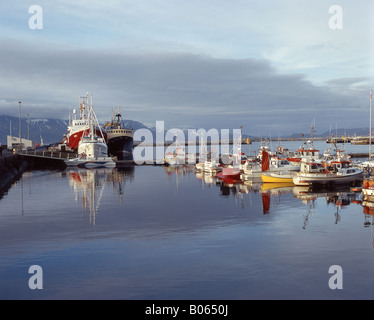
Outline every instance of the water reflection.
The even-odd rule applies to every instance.
[[[374,252],[374,203],[370,201],[362,201],[364,217],[364,227],[367,228],[371,228],[371,238],[372,240],[371,245]]]
[[[363,226],[366,228],[371,228],[371,244],[374,250],[374,202],[364,201],[362,199],[361,193],[353,190],[350,186],[342,186],[332,189],[323,189],[315,190],[308,187],[300,187],[296,186],[292,183],[262,183],[261,180],[246,181],[220,180],[215,176],[208,173],[198,172],[196,177],[207,185],[215,185],[219,187],[219,191],[220,196],[228,197],[231,196],[237,199],[240,197],[244,205],[243,194],[251,195],[260,192],[261,196],[263,215],[269,214],[271,210],[272,199],[276,198],[279,202],[280,197],[287,195],[292,195],[294,199],[301,200],[301,204],[306,208],[306,212],[303,216],[302,227],[305,230],[309,224],[312,213],[316,211],[316,202],[322,200],[326,205],[327,210],[334,214],[334,224],[341,222],[341,215],[343,210],[351,205],[359,205],[363,207],[364,219]],[[290,204],[290,210],[292,210],[294,204]],[[332,206],[333,210],[329,210]]]
[[[253,208],[255,202],[259,203],[255,207],[261,206],[263,216],[268,215],[271,211],[278,212],[282,197],[286,200],[282,208],[287,208],[291,212],[295,211],[298,207],[297,203],[304,207],[305,211],[300,222],[302,229],[306,230],[311,222],[312,213],[316,211],[316,202],[325,204],[321,209],[334,215],[333,224],[340,224],[343,210],[351,205],[362,205],[364,216],[363,224],[365,228],[371,227],[373,240],[374,216],[374,203],[361,200],[361,193],[352,191],[349,187],[331,190],[313,190],[307,187],[297,187],[290,183],[263,183],[259,180],[245,181],[246,182],[218,178],[214,175],[202,172],[196,172],[193,166],[186,165],[177,167],[167,166],[156,168],[164,171],[167,181],[171,184],[175,184],[177,190],[185,180],[197,179],[201,184],[201,189],[207,188],[211,189],[217,188],[217,196],[224,198],[233,198],[236,206],[243,208]],[[71,170],[66,172],[69,178],[69,184],[73,192],[75,202],[81,204],[83,213],[89,217],[90,224],[96,226],[96,219],[104,193],[105,188],[112,189],[121,204],[125,201],[124,197],[126,193],[125,182],[134,180],[134,167],[122,169]]]
[[[69,184],[74,193],[74,202],[81,203],[83,211],[88,215],[90,224],[96,225],[96,218],[104,192],[105,186],[107,185],[111,185],[114,193],[118,195],[120,203],[122,203],[123,197],[125,190],[125,180],[131,181],[134,177],[134,167],[126,169],[109,169],[103,168],[90,170],[82,169],[70,170],[66,172],[69,178]]]
[[[348,189],[316,192],[287,185],[267,185],[257,181],[238,182],[220,180],[210,175],[198,174],[190,167],[139,166],[128,170],[108,169],[59,171],[44,173],[36,171],[30,176],[25,175],[23,186],[20,182],[1,202],[0,229],[0,274],[4,278],[0,298],[56,298],[171,299],[224,299],[333,298],[372,297],[371,290],[374,281],[366,272],[373,264],[373,221],[374,203],[361,203],[361,195]],[[24,267],[33,264],[41,265],[46,272],[46,289],[36,293],[31,291],[25,282],[18,280],[28,272]],[[338,264],[350,271],[345,274],[346,288],[339,293],[328,290],[328,266]],[[23,194],[25,216],[11,209],[19,205],[24,187],[31,189]]]

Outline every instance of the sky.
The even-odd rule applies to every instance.
[[[68,119],[73,109],[77,108],[79,96],[91,94],[98,119],[103,122],[111,119],[112,111],[119,105],[124,118],[139,121],[154,127],[157,121],[165,121],[165,128],[201,128],[232,129],[242,127],[245,134],[266,137],[279,137],[298,132],[309,133],[311,124],[315,122],[317,134],[333,129],[369,127],[370,90],[373,89],[374,3],[368,0],[346,1],[266,0],[262,1],[242,0],[124,0],[88,1],[56,0],[52,1],[0,0],[0,115],[19,116],[18,101],[22,101],[22,117]],[[34,4],[43,11],[31,10]]]

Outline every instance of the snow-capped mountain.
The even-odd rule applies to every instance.
[[[22,138],[32,140],[40,144],[42,138],[45,144],[49,144],[61,141],[64,133],[65,135],[67,128],[67,121],[62,120],[58,119],[31,119],[21,118],[21,134]],[[7,139],[7,135],[19,136],[19,118],[10,116],[0,116],[0,140],[2,144],[6,144]]]
[[[44,143],[45,144],[52,144],[60,142],[67,132],[68,120],[55,119],[37,118],[33,119],[21,118],[21,133],[23,140],[28,138],[40,144],[42,138]],[[19,118],[10,116],[0,115],[0,140],[1,144],[6,145],[7,141],[7,135],[12,135],[18,137],[19,135]],[[139,121],[129,120],[123,120],[124,127],[131,128],[135,131],[142,128],[150,129]],[[152,127],[151,131],[155,131]]]

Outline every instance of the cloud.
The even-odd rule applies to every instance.
[[[2,77],[0,81],[0,113],[17,115],[19,105],[14,103],[22,99],[25,110],[32,117],[50,117],[67,119],[69,111],[76,107],[79,95],[84,95],[87,91],[92,95],[98,117],[104,120],[111,116],[111,111],[116,105],[120,105],[126,117],[154,124],[156,120],[164,120],[167,127],[188,126],[198,128],[231,128],[243,125],[244,131],[254,133],[260,131],[266,132],[268,127],[281,132],[293,132],[308,126],[313,117],[321,120],[321,125],[327,126],[331,121],[340,123],[344,119],[355,120],[350,110],[364,107],[365,95],[361,97],[339,94],[323,86],[316,86],[306,80],[303,75],[281,74],[266,59],[226,59],[187,53],[164,53],[132,54],[108,50],[68,49],[56,48],[47,44],[35,46],[12,40],[0,40],[3,54],[0,63]],[[9,111],[9,104],[15,104],[15,110]],[[344,83],[342,79],[334,83]],[[353,83],[361,80],[354,78]]]
[[[7,3],[0,15],[0,75],[0,113],[18,115],[18,101],[22,100],[23,112],[36,117],[66,118],[78,102],[78,97],[88,92],[93,94],[94,104],[100,120],[108,120],[115,105],[120,105],[125,117],[149,123],[164,119],[166,127],[227,128],[243,126],[244,132],[264,135],[272,130],[279,134],[303,130],[316,117],[317,125],[328,128],[331,122],[349,127],[360,126],[367,107],[367,97],[373,78],[370,45],[373,34],[368,6],[363,0],[353,3],[340,1],[344,12],[344,29],[336,31],[328,29],[329,5],[322,1],[313,2],[288,0],[251,3],[243,0],[238,0],[233,4],[226,1],[183,1],[155,0],[127,1],[109,0],[105,2],[79,1],[41,1],[37,4],[43,7],[44,30],[32,31],[27,28],[28,2]]]

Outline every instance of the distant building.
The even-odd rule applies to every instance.
[[[15,148],[19,148],[20,143],[20,139],[19,137],[11,136],[8,135],[7,138],[7,146],[8,150],[11,150]],[[36,144],[34,141],[22,138],[21,141],[22,145],[21,148],[24,149],[35,149],[36,145]]]

